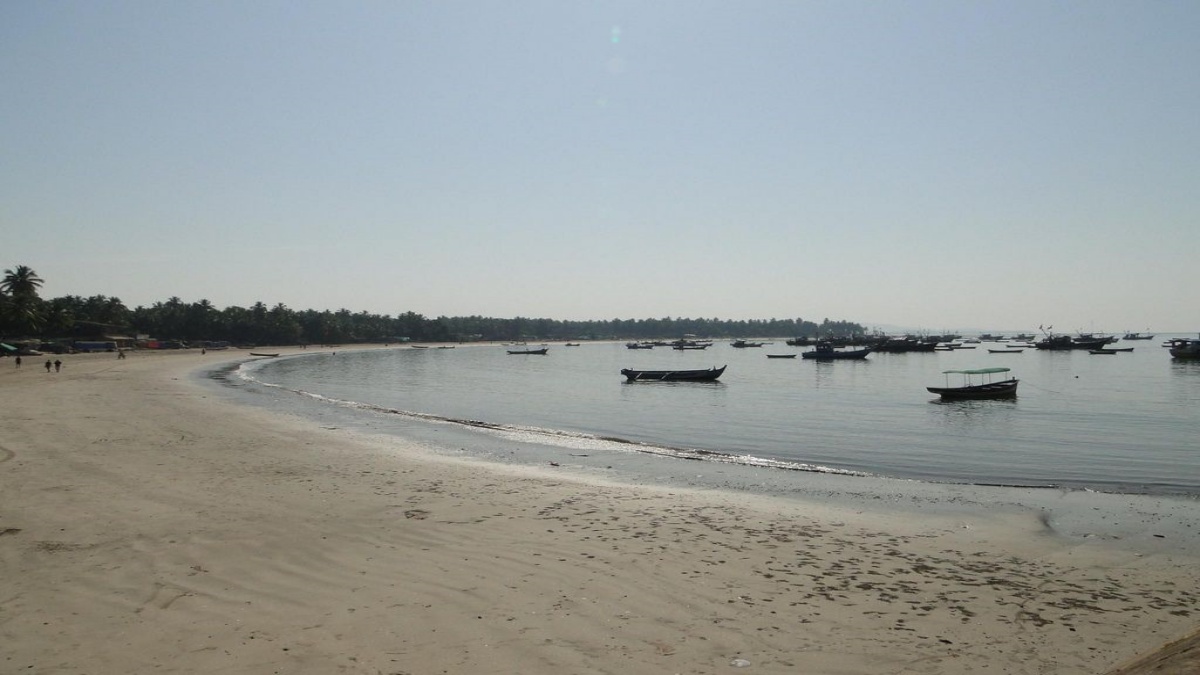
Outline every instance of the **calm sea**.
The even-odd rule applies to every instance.
[[[722,341],[703,351],[629,350],[619,343],[551,344],[546,356],[509,355],[503,346],[462,345],[451,349],[401,348],[302,355],[245,364],[231,381],[265,392],[280,405],[295,404],[337,426],[354,419],[373,430],[452,443],[483,455],[528,462],[567,461],[611,468],[626,456],[656,463],[658,472],[695,472],[698,461],[766,467],[771,470],[840,473],[943,483],[1064,487],[1123,493],[1200,495],[1200,362],[1173,361],[1157,335],[1154,340],[1118,343],[1135,351],[1113,355],[1029,350],[1014,354],[988,353],[1005,345],[986,343],[953,352],[873,354],[865,361],[817,362],[766,357],[807,350],[777,342],[758,348],[737,349]],[[945,383],[942,370],[1005,366],[1022,381],[1015,400],[942,402],[924,388]],[[626,383],[620,369],[686,369],[729,366],[717,383]]]

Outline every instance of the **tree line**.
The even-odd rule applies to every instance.
[[[219,309],[206,299],[188,303],[177,297],[130,309],[118,297],[71,295],[43,300],[38,293],[44,281],[26,265],[6,270],[0,285],[0,336],[13,340],[22,338],[51,339],[149,335],[157,339],[189,342],[226,341],[236,344],[332,344],[411,341],[505,341],[615,339],[628,340],[674,338],[689,335],[712,338],[753,337],[824,337],[862,335],[866,330],[856,322],[825,319],[819,323],[802,319],[730,320],[702,318],[614,319],[581,321],[518,317],[504,318],[478,316],[429,318],[410,311],[393,316],[346,310],[295,310],[281,303],[270,307],[261,301],[249,307],[231,306]]]

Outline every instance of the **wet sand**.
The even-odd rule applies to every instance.
[[[198,368],[247,354],[179,352],[65,356],[62,373],[46,373],[31,356],[20,371],[0,361],[0,672],[368,673],[716,673],[738,668],[757,673],[1103,673],[1195,630],[1200,567],[1195,541],[1068,536],[1049,527],[1043,513],[982,510],[916,517],[869,499],[848,505],[720,492],[617,485],[570,473],[563,467],[523,469],[433,455],[412,443],[322,426],[310,420],[241,405],[188,376]]]

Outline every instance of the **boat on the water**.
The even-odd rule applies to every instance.
[[[987,352],[995,354],[1022,353],[1024,349],[988,349]]]
[[[868,347],[855,350],[840,349],[836,349],[832,343],[827,342],[823,342],[816,345],[814,349],[801,354],[802,358],[814,360],[842,360],[865,359],[872,349]]]
[[[700,382],[717,380],[725,372],[726,366],[695,370],[647,370],[621,369],[621,374],[625,376],[629,382],[642,381],[687,381]]]
[[[259,357],[278,357],[280,353],[266,353],[250,352],[249,355]]]
[[[511,355],[546,355],[548,352],[548,347],[541,347],[543,348],[519,350],[507,350],[507,353]]]
[[[1089,354],[1114,354],[1124,352],[1132,352],[1135,348],[1130,347],[1126,348],[1098,348],[1089,350]]]
[[[1200,359],[1200,339],[1186,338],[1177,338],[1170,341],[1169,351],[1172,357],[1178,359]]]
[[[1122,338],[1124,340],[1150,340],[1156,337],[1152,334],[1147,335],[1140,333],[1134,332],[1130,332],[1125,334]]]
[[[767,358],[776,359],[792,359],[796,358],[797,354],[767,354]]]
[[[935,351],[938,344],[937,342],[918,338],[911,336],[907,336],[900,338],[888,338],[881,341],[873,346],[873,351],[888,353],[929,352]]]
[[[752,348],[761,347],[767,343],[759,342],[754,342],[738,339],[731,342],[730,345],[735,348]]]
[[[1057,351],[1083,349],[1089,350],[1102,348],[1110,342],[1109,338],[1105,337],[1096,338],[1074,337],[1065,334],[1055,335],[1051,334],[1034,344],[1035,348],[1042,350],[1052,350]]]
[[[992,375],[1009,372],[1010,368],[999,367],[965,370],[947,370],[942,372],[947,376],[947,387],[926,387],[929,392],[937,394],[943,399],[994,399],[1015,397],[1019,380],[1015,378],[1008,378],[998,381],[992,381]],[[963,375],[963,384],[956,387],[949,386],[949,374]],[[973,376],[982,376],[985,381],[979,384],[974,383]]]

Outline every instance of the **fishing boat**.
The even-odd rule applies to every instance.
[[[797,354],[767,354],[767,358],[776,359],[792,359],[796,358]]]
[[[939,395],[943,399],[988,399],[1011,398],[1016,396],[1018,380],[1012,377],[998,381],[992,381],[992,375],[1009,372],[1010,368],[998,367],[966,370],[947,370],[942,372],[947,376],[947,387],[927,387],[928,391]],[[949,386],[949,374],[963,375],[963,385],[955,387]],[[980,384],[974,384],[973,376],[981,376],[986,380]]]
[[[725,372],[726,366],[722,367],[696,370],[645,370],[623,369],[619,372],[626,377],[628,382],[643,381],[687,381],[696,382],[715,381]]]
[[[751,348],[762,347],[766,343],[760,342],[752,342],[741,339],[731,341],[730,346],[737,348]]]
[[[1130,332],[1125,334],[1122,338],[1124,340],[1150,340],[1154,338],[1154,334],[1147,335],[1140,333],[1134,332]]]
[[[628,349],[652,349],[655,345],[651,343],[645,342],[647,343],[630,342],[625,345]]]
[[[1170,341],[1169,351],[1172,357],[1178,359],[1200,359],[1200,339],[1182,338],[1177,338]]]
[[[267,357],[271,358],[279,356],[279,353],[266,353],[250,352],[249,355],[259,357]]]
[[[938,343],[909,336],[901,338],[889,338],[884,340],[873,346],[873,351],[888,353],[931,352],[936,350]]]
[[[801,354],[802,358],[816,360],[842,360],[865,359],[872,350],[870,347],[854,350],[842,350],[836,349],[832,343],[827,342],[823,342],[816,345],[814,349]]]
[[[1124,352],[1131,352],[1135,349],[1131,347],[1127,348],[1098,348],[1089,350],[1089,354],[1114,354]]]
[[[1109,343],[1108,337],[1074,338],[1068,335],[1056,335],[1052,334],[1034,344],[1035,348],[1042,350],[1050,350],[1057,351],[1083,349],[1089,350],[1102,348]]]
[[[1023,349],[990,349],[986,350],[990,353],[997,354],[1023,353]]]
[[[507,353],[511,355],[546,355],[548,352],[548,347],[542,347],[542,348],[518,350],[507,350]]]

